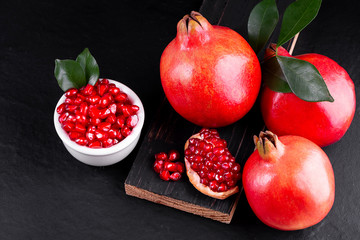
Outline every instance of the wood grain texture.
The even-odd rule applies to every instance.
[[[224,200],[218,200],[204,195],[196,190],[191,184],[185,174],[181,180],[176,182],[166,182],[160,179],[158,175],[153,171],[152,166],[154,162],[154,155],[159,152],[167,152],[172,149],[176,149],[183,154],[184,145],[187,139],[194,134],[200,131],[201,127],[195,125],[187,121],[174,111],[165,97],[150,128],[145,137],[140,148],[131,170],[125,182],[125,188],[126,194],[178,209],[225,223],[230,223],[238,202],[238,200],[243,188],[241,182],[238,183],[240,189],[239,193]],[[220,132],[220,137],[227,141],[229,150],[236,159],[237,162],[243,167],[247,159],[254,150],[253,135],[258,135],[260,131],[264,129],[264,125],[259,108],[259,102],[257,101],[252,109],[244,118],[229,126],[216,129]],[[239,2],[234,0],[223,1],[215,0],[205,0],[200,11],[212,24],[221,24],[226,23],[226,19],[232,19],[236,16],[243,16],[236,25],[233,20],[230,27],[236,30],[241,28],[243,33],[249,13],[256,3],[249,1],[244,1],[239,6]],[[244,36],[248,34],[241,33]]]

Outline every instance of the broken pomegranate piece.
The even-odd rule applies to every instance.
[[[208,129],[204,128],[198,133],[190,137],[185,144],[185,161],[186,171],[190,181],[197,190],[204,194],[217,199],[224,199],[238,192],[239,188],[236,184],[241,177],[239,164],[235,162],[235,159],[228,150],[226,141],[220,138],[219,133],[214,129]]]

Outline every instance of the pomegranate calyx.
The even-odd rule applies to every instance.
[[[275,134],[270,131],[264,131],[266,132],[261,131],[259,135],[259,137],[255,136],[254,135],[255,150],[258,150],[260,156],[264,159],[269,160],[269,161],[278,159],[284,152],[284,146],[279,140],[276,134]]]
[[[189,46],[188,47],[189,40],[193,42],[193,43],[200,42],[202,45],[210,39],[209,34],[210,30],[213,28],[211,24],[199,13],[195,11],[190,12],[192,13],[186,15],[178,22],[177,29],[177,34],[176,38],[184,48],[188,48]]]

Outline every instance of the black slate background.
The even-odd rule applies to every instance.
[[[63,146],[54,129],[52,116],[56,103],[62,93],[53,76],[54,59],[74,58],[87,46],[100,64],[101,76],[119,80],[134,90],[142,100],[146,111],[145,132],[149,126],[163,97],[159,76],[159,60],[163,49],[176,33],[176,23],[187,13],[200,8],[202,1],[162,1],[158,0],[146,1],[17,1],[1,1],[0,12],[0,239],[220,239],[360,239],[360,141],[360,119],[358,107],[351,127],[341,141],[324,149],[329,156],[334,168],[336,183],[336,196],[333,208],[327,217],[318,225],[301,231],[283,232],[269,228],[259,221],[248,206],[245,195],[241,197],[231,225],[227,225],[125,195],[124,182],[137,152],[133,152],[126,160],[112,166],[99,168],[85,165],[75,160]],[[336,1],[324,0],[319,15],[301,34],[293,54],[315,52],[326,55],[335,60],[347,70],[354,81],[357,92],[360,84],[360,32],[358,28],[360,20],[356,2],[351,0]],[[205,0],[203,4],[217,3],[217,7],[228,6],[220,24],[233,28],[246,37],[245,22],[249,13],[241,13],[241,1],[213,1]],[[359,92],[356,100],[360,102]]]

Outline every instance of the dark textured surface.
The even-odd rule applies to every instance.
[[[318,225],[301,231],[283,232],[269,228],[259,221],[248,206],[245,195],[241,197],[231,225],[227,225],[125,195],[124,183],[139,148],[125,160],[113,166],[97,168],[84,165],[70,156],[57,136],[52,121],[52,115],[55,105],[62,93],[53,76],[54,58],[73,58],[87,46],[100,64],[100,76],[119,80],[133,89],[142,100],[146,111],[146,120],[142,140],[163,98],[159,77],[159,61],[162,50],[175,35],[177,21],[191,10],[199,9],[202,1],[123,1],[119,3],[107,1],[30,1],[2,1],[0,11],[0,201],[0,239],[245,239],[358,239],[360,235],[360,160],[360,119],[358,106],[352,125],[342,140],[324,149],[333,164],[336,182],[336,194],[334,206],[328,216]],[[357,27],[360,19],[355,1],[324,1],[318,17],[301,34],[294,53],[316,52],[331,57],[346,69],[354,81],[358,91],[360,83],[360,32]],[[233,27],[243,35],[247,31],[242,28],[249,13],[239,12],[243,1],[233,0],[228,3],[222,24]],[[223,4],[227,1],[213,1],[205,0],[206,8],[211,10],[211,4]],[[360,94],[356,94],[359,103]]]

